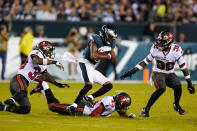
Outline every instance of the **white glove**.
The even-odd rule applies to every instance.
[[[101,52],[110,52],[111,51],[111,47],[107,46],[103,46],[99,48],[98,51]]]
[[[127,116],[130,118],[136,118],[136,115],[133,113],[131,113]]]
[[[64,68],[63,65],[59,62],[57,61],[55,65],[57,66],[55,67],[59,67],[58,68],[63,70],[64,72]]]

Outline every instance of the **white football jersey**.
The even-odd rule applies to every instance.
[[[103,104],[106,110],[101,114],[99,115],[103,116],[107,116],[111,115],[111,113],[115,111],[115,102],[113,96],[106,96],[100,99],[101,100],[96,101],[96,103],[93,108],[92,108],[85,106],[84,109],[83,114],[86,115],[90,115],[92,112],[93,111],[98,107],[99,107],[101,103]]]
[[[169,73],[173,73],[174,72],[174,68],[177,61],[178,65],[184,64],[183,63],[185,62],[183,57],[182,54],[183,54],[182,50],[180,46],[176,44],[172,44],[169,52],[165,52],[158,49],[157,48],[155,45],[152,46],[149,54],[147,57],[150,61],[153,61],[152,71],[155,72]]]
[[[41,65],[33,64],[33,61],[31,57],[33,55],[39,56],[37,57],[41,58],[45,58],[42,53],[38,50],[33,50],[28,56],[25,63],[21,66],[17,74],[20,74],[24,76],[29,82],[30,83],[36,78],[40,75],[40,73],[44,71],[45,69],[46,71],[47,66],[45,65]]]

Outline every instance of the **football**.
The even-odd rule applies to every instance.
[[[111,52],[101,52],[98,50],[97,52],[102,55],[109,55],[107,54]]]

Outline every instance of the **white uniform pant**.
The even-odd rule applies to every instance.
[[[95,69],[93,64],[89,63],[79,63],[77,67],[78,73],[80,74],[81,78],[84,83],[87,82],[91,82],[93,85],[93,82],[97,83],[101,85],[102,85],[106,82],[110,80],[107,78],[101,73]]]

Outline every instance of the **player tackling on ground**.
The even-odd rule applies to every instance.
[[[126,93],[124,92],[122,92],[114,96],[105,96],[95,102],[93,107],[88,107],[84,101],[80,101],[77,108],[76,109],[76,115],[82,115],[98,117],[106,117],[111,116],[111,114],[115,111],[117,111],[120,116],[130,118],[134,118],[136,117],[134,113],[127,114],[127,110],[128,110],[131,104],[131,100],[130,96]],[[35,93],[41,93],[45,95],[48,105],[50,111],[56,112],[63,115],[71,115],[68,109],[71,104],[60,104],[58,100],[54,96],[46,82],[40,82],[30,93],[31,95]],[[50,94],[48,93],[51,92]]]
[[[27,89],[28,85],[34,81],[38,76],[42,76],[42,79],[62,88],[69,85],[56,82],[52,76],[47,72],[47,65],[54,64],[61,69],[63,69],[63,66],[58,62],[53,60],[47,59],[52,57],[54,48],[49,41],[43,41],[38,44],[36,49],[31,52],[28,56],[25,63],[21,66],[17,74],[11,79],[10,84],[10,91],[13,97],[9,98],[3,102],[7,105],[3,105],[0,101],[0,110],[3,110],[19,114],[26,114],[30,113],[31,105],[27,96]],[[16,102],[21,106],[17,106],[15,102]]]
[[[175,35],[169,32],[162,31],[159,35],[157,39],[157,41],[151,48],[150,52],[146,58],[142,61],[137,64],[134,68],[127,72],[122,75],[121,74],[121,79],[125,79],[127,77],[131,76],[137,72],[138,71],[142,69],[153,60],[152,75],[156,89],[156,90],[152,95],[149,100],[145,108],[142,110],[140,115],[144,117],[149,117],[149,112],[151,107],[155,102],[165,91],[167,86],[174,89],[174,110],[178,112],[182,115],[186,112],[180,107],[179,103],[182,92],[181,83],[177,76],[175,75],[174,70],[175,63],[177,62],[184,75],[186,80],[188,84],[188,89],[190,94],[194,94],[195,93],[195,89],[192,83],[190,76],[186,67],[185,61],[182,55],[182,50],[180,46],[174,43]]]
[[[93,102],[92,102],[94,98],[101,96],[111,90],[113,86],[109,79],[107,78],[102,74],[94,68],[95,65],[99,60],[104,59],[112,60],[113,63],[116,63],[117,59],[113,49],[115,48],[115,44],[114,40],[117,36],[116,30],[114,26],[110,25],[104,25],[101,30],[99,35],[95,34],[92,35],[88,44],[83,53],[83,62],[79,62],[78,67],[78,71],[81,76],[82,80],[84,83],[84,87],[82,88],[74,102],[69,108],[71,115],[75,116],[76,114],[76,109],[82,99],[87,102],[87,104],[91,107],[93,106]],[[88,91],[92,89],[93,82],[95,82],[103,86],[99,89],[99,90],[92,94],[87,97],[85,96],[88,92]]]

